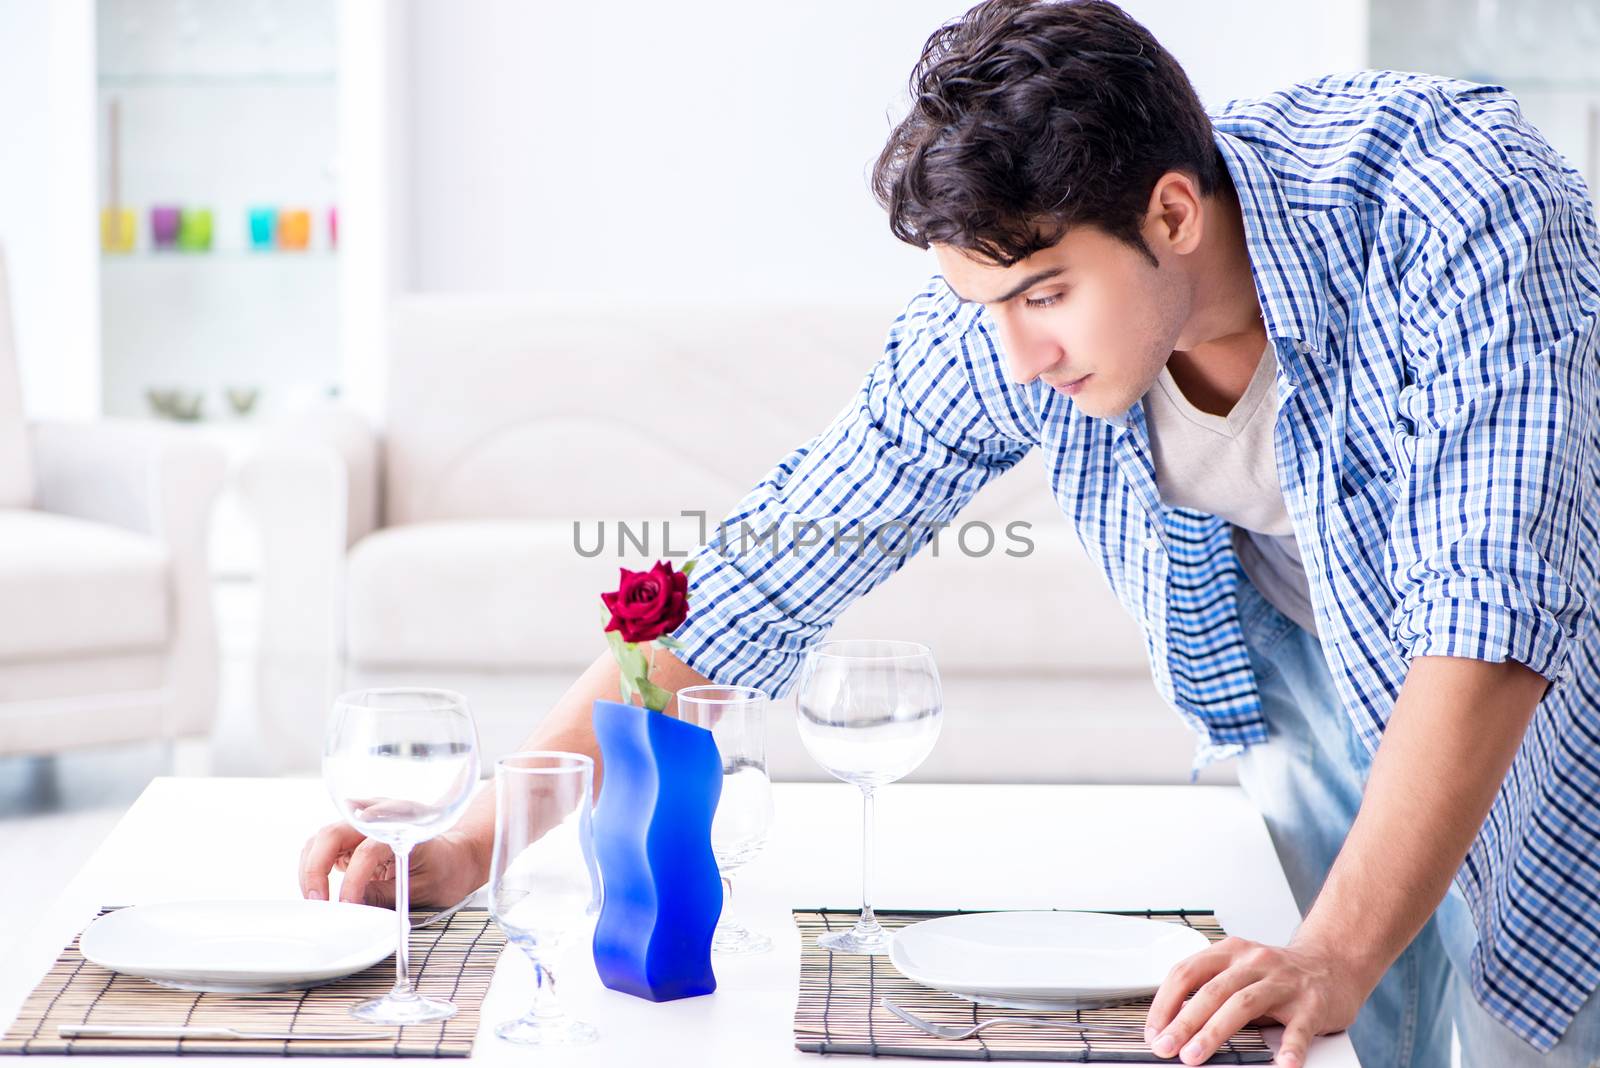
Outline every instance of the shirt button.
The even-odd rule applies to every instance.
[[[1294,347],[1299,354],[1303,356],[1311,354],[1312,347],[1307,341],[1301,340],[1297,340]]]
[[[1148,552],[1154,552],[1159,549],[1160,545],[1159,539],[1153,535],[1149,535],[1144,541],[1144,549]]]

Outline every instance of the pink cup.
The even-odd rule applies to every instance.
[[[174,247],[179,227],[180,208],[176,206],[162,205],[150,208],[150,219],[152,243],[155,248],[169,249]]]

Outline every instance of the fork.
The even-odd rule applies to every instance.
[[[996,1017],[971,1025],[941,1024],[926,1020],[883,997],[878,1004],[885,1010],[907,1024],[929,1035],[943,1039],[958,1040],[969,1038],[991,1027],[1003,1024],[1010,1024],[1051,1029],[1058,1029],[1086,1033],[1130,1037],[1144,1041],[1144,1029],[1138,1026],[1097,1023],[1084,1023],[1031,1017]]]
[[[309,1040],[336,1041],[390,1039],[394,1037],[392,1032],[384,1031],[301,1033],[254,1031],[221,1027],[126,1025],[60,1025],[57,1030],[60,1038],[158,1038],[220,1040]]]

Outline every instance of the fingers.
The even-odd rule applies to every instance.
[[[381,884],[382,871],[387,864],[392,870],[393,855],[388,845],[366,838],[351,854],[340,892],[340,901],[366,904],[369,883],[375,892]]]
[[[1296,1019],[1286,1026],[1275,1063],[1283,1068],[1301,1068],[1305,1062],[1312,1033],[1311,1027],[1304,1020]]]
[[[1249,982],[1233,992],[1197,1031],[1192,1039],[1182,1046],[1180,1056],[1184,1063],[1192,1065],[1203,1064],[1213,1053],[1252,1021],[1273,1011],[1277,1006],[1280,992],[1268,982]]]
[[[306,842],[302,849],[299,866],[299,882],[302,896],[309,899],[327,900],[329,895],[328,874],[352,850],[362,842],[363,836],[348,824],[341,822],[325,826]]]
[[[1174,967],[1158,990],[1147,1013],[1145,1040],[1152,1042],[1170,1026],[1179,1013],[1188,995],[1228,967],[1233,951],[1232,939],[1227,939],[1182,961]]]
[[[391,874],[387,877],[376,877],[368,883],[363,896],[363,903],[372,906],[394,909],[396,901],[396,885],[392,877],[392,863],[383,870]]]

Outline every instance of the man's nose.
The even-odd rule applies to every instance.
[[[1001,342],[1014,380],[1021,384],[1030,383],[1046,371],[1060,363],[1063,354],[1060,346],[1049,335],[1021,328],[1013,321],[997,315],[996,320]]]

